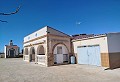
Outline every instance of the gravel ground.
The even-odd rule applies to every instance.
[[[99,67],[86,65],[72,65],[74,64],[67,65],[63,65],[47,67],[42,66],[37,64],[31,63],[26,62],[21,59],[22,58],[17,58],[7,59],[1,58],[0,61],[0,82],[119,82],[120,80],[120,69],[108,70],[104,70],[104,68],[103,67]]]

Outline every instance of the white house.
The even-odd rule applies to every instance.
[[[58,64],[69,63],[69,56],[71,52],[71,45],[70,38],[72,38],[68,35],[55,29],[48,26],[45,26],[45,27],[29,35],[24,38],[24,46],[23,44],[24,50],[24,56],[23,60],[26,61],[30,62],[34,62],[38,64],[42,64],[48,66],[55,65],[53,64]]]

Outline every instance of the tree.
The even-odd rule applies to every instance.
[[[21,4],[16,10],[16,11],[8,13],[0,13],[0,15],[10,15],[18,13],[19,9],[21,8]],[[0,20],[0,22],[6,22],[7,24],[7,21]]]

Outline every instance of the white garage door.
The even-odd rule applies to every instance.
[[[100,47],[98,46],[86,46],[82,47],[78,47],[77,51],[78,53],[78,64],[87,64],[92,65],[101,66],[101,62],[100,51]]]

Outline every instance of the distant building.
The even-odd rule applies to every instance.
[[[4,48],[5,58],[12,58],[19,57],[19,47],[17,45],[13,45],[12,39],[11,41],[10,39],[9,45],[5,45]]]

